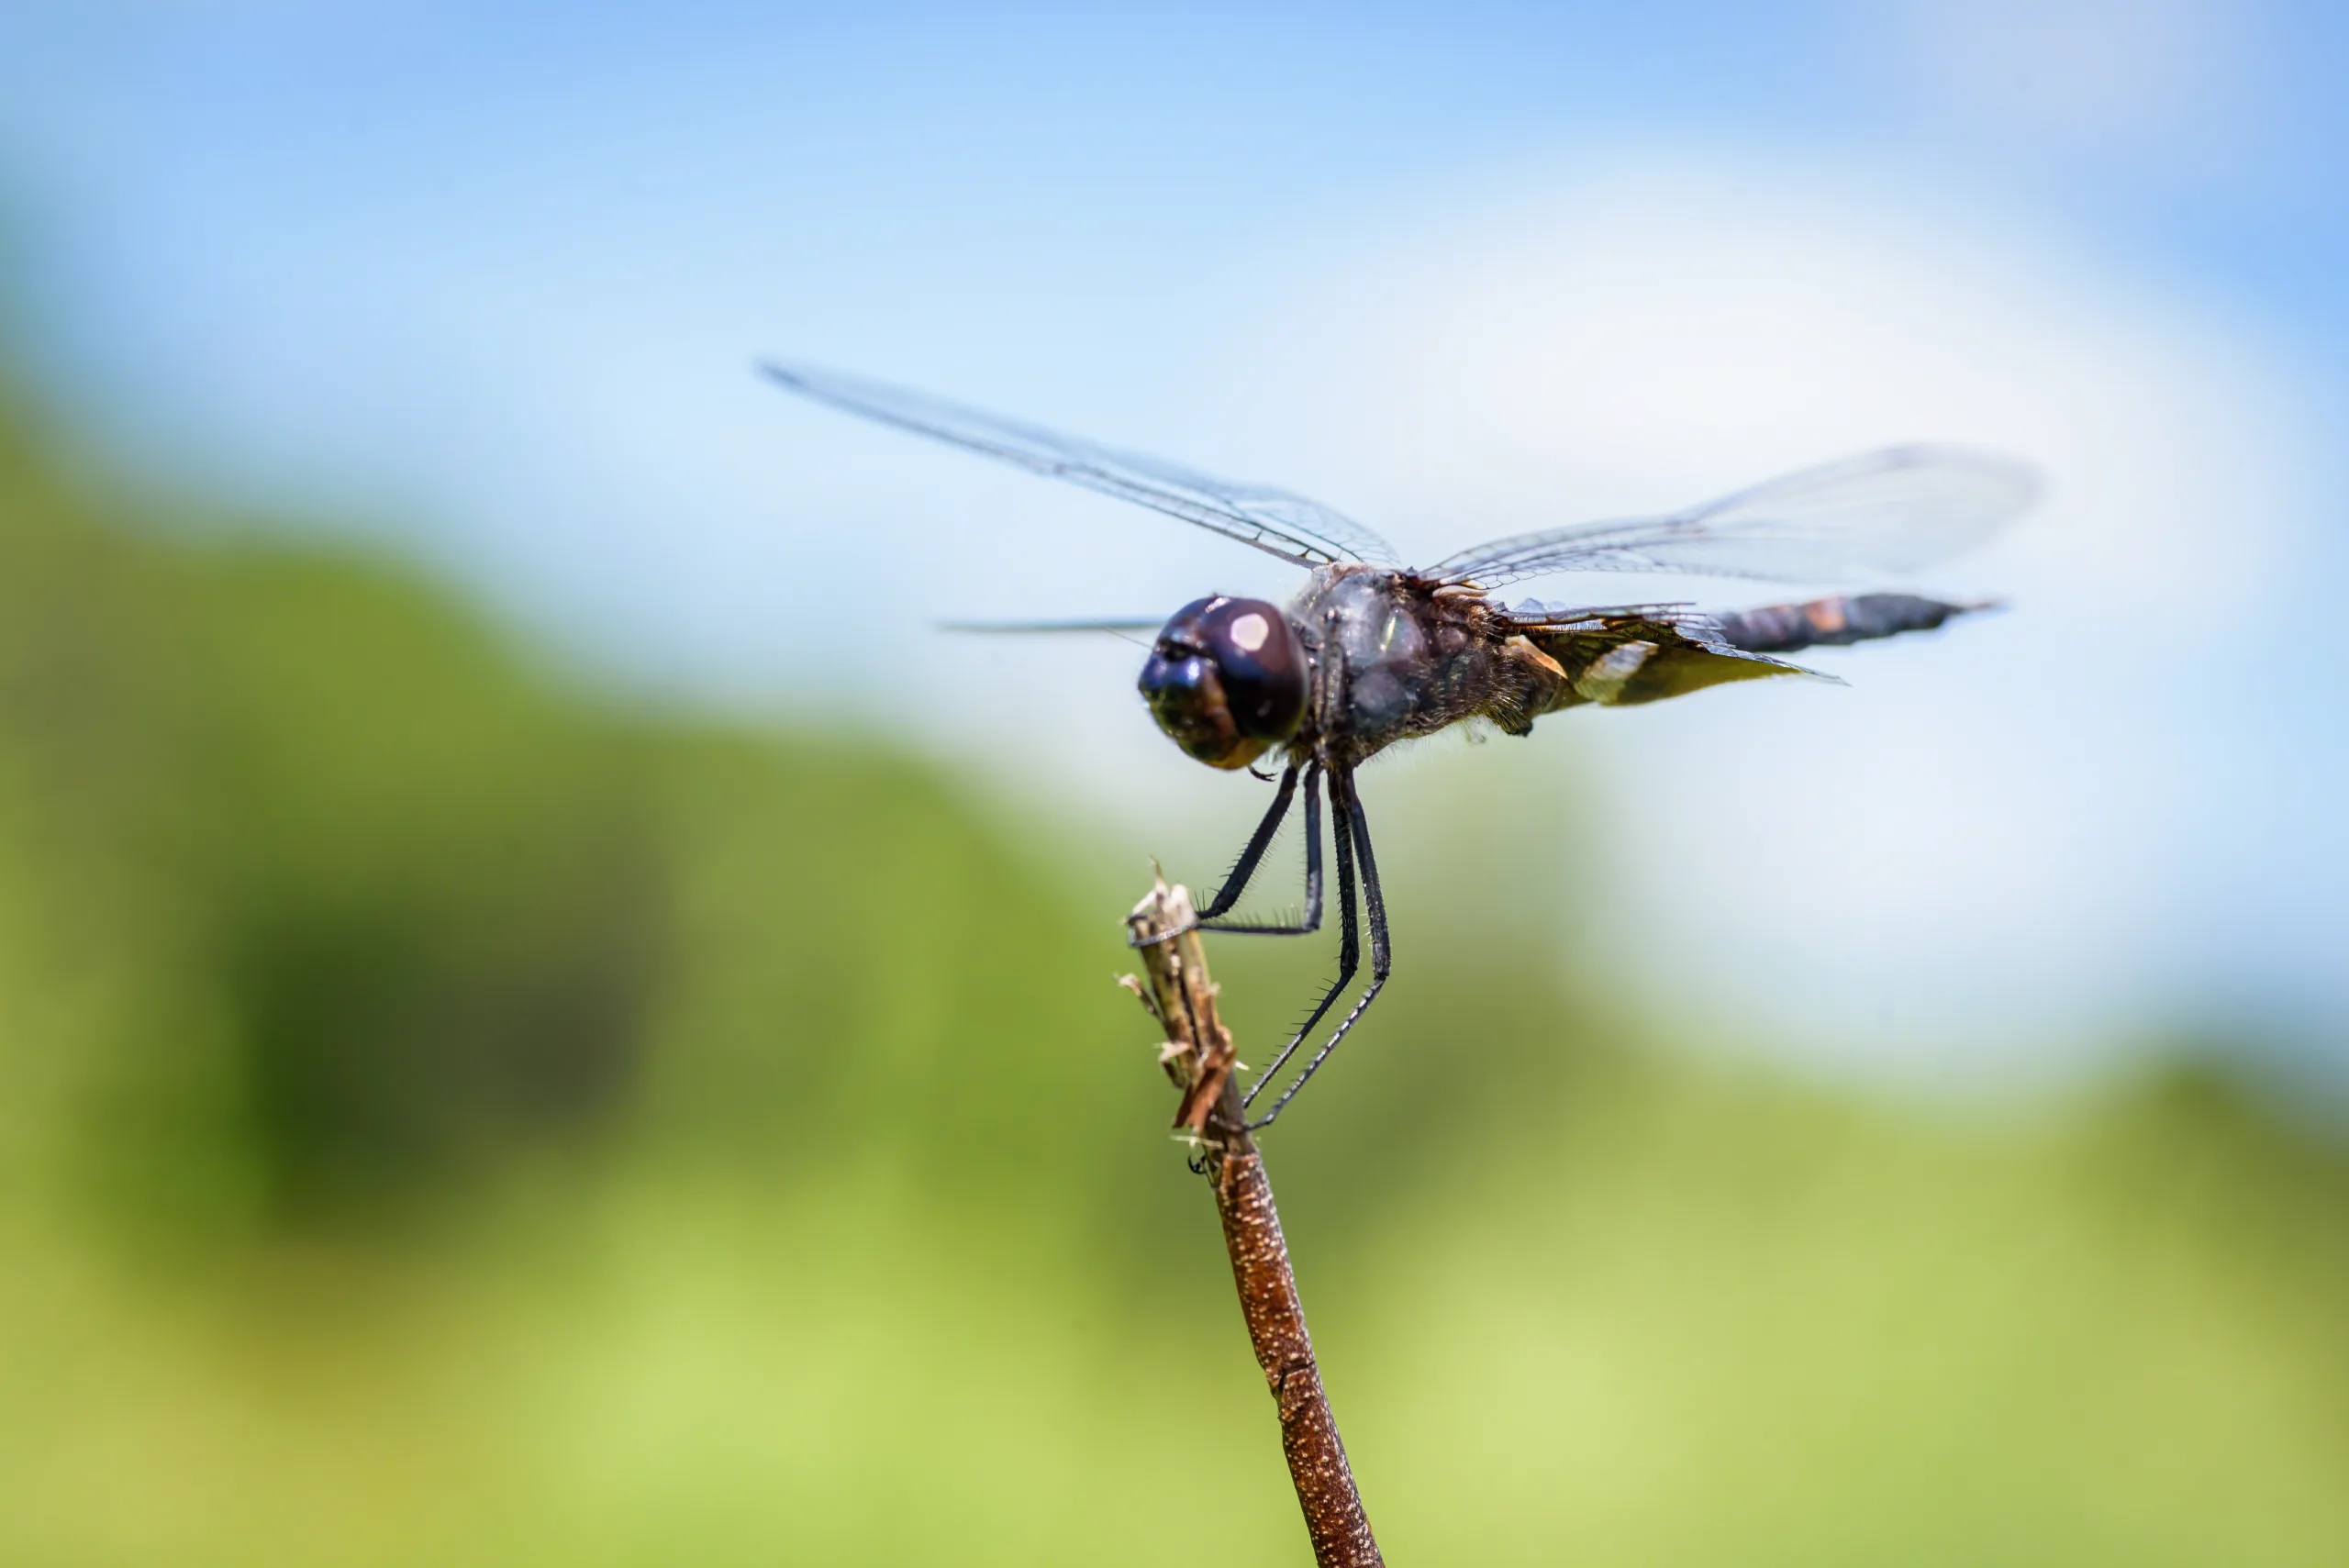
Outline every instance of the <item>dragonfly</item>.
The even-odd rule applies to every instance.
[[[1281,488],[1224,479],[862,377],[795,362],[767,361],[760,368],[775,384],[824,405],[1156,510],[1284,560],[1308,574],[1287,605],[1219,594],[1192,600],[1167,618],[996,623],[963,630],[1155,632],[1137,688],[1160,728],[1186,754],[1217,769],[1253,771],[1268,755],[1279,762],[1275,796],[1219,888],[1197,916],[1197,929],[1291,937],[1319,932],[1324,920],[1322,800],[1329,802],[1339,930],[1338,973],[1244,1096],[1252,1132],[1275,1122],[1370,1008],[1393,972],[1389,918],[1356,773],[1368,759],[1396,744],[1467,724],[1525,737],[1540,717],[1579,706],[1635,706],[1742,681],[1792,678],[1841,682],[1784,655],[1932,630],[1995,604],[1873,590],[1708,614],[1685,602],[1600,606],[1497,598],[1508,585],[1564,573],[1678,573],[1808,583],[1854,582],[1929,567],[1984,540],[2033,504],[2041,484],[2029,464],[1985,451],[1932,443],[1893,446],[1804,470],[1681,510],[1520,533],[1460,550],[1430,567],[1405,567],[1378,534],[1328,506]],[[1301,918],[1263,923],[1231,916],[1301,794],[1306,860]],[[1368,924],[1370,976],[1323,1040],[1319,1031],[1361,973],[1363,922]],[[1319,1044],[1291,1075],[1300,1050]]]

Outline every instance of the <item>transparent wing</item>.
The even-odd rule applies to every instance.
[[[1597,623],[1639,617],[1650,617],[1697,624],[1713,619],[1697,608],[1694,601],[1669,601],[1607,606],[1553,603],[1529,599],[1508,605],[1497,603],[1492,606],[1520,628],[1573,629],[1584,623]]]
[[[1155,633],[1165,624],[1166,617],[1028,621],[950,621],[938,623],[937,629],[946,632],[985,635],[1012,634],[1109,633],[1114,634]]]
[[[1607,521],[1502,539],[1459,552],[1431,569],[1437,580],[1492,587],[1550,573],[1575,571],[1659,572],[1793,580],[1831,580],[1876,572],[1914,570],[1983,541],[2036,499],[2039,479],[2029,466],[1993,455],[1940,446],[1910,445],[1886,449],[1778,479],[1684,511],[1664,516]]]
[[[760,368],[778,384],[839,408],[1159,510],[1303,566],[1353,561],[1395,564],[1390,548],[1378,535],[1328,507],[1277,488],[1219,479],[1152,458],[1117,450],[881,383],[804,365],[769,361]]]

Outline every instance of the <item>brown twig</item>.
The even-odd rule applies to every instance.
[[[1129,918],[1147,977],[1125,979],[1164,1028],[1161,1063],[1182,1092],[1174,1126],[1195,1139],[1214,1193],[1252,1344],[1276,1403],[1285,1454],[1320,1568],[1377,1568],[1383,1562],[1365,1516],[1318,1370],[1263,1159],[1244,1126],[1230,1034],[1220,1023],[1187,891],[1159,880]]]

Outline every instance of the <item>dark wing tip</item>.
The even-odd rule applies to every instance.
[[[762,357],[753,361],[754,372],[772,382],[796,391],[809,391],[811,387],[807,370],[789,361],[771,357]]]

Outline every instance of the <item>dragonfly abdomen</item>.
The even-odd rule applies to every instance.
[[[1915,631],[1935,629],[1957,615],[1992,607],[1989,604],[1948,602],[1913,595],[1881,594],[1838,595],[1801,603],[1769,606],[1718,616],[1723,639],[1748,652],[1778,654],[1821,645],[1846,645]]]

